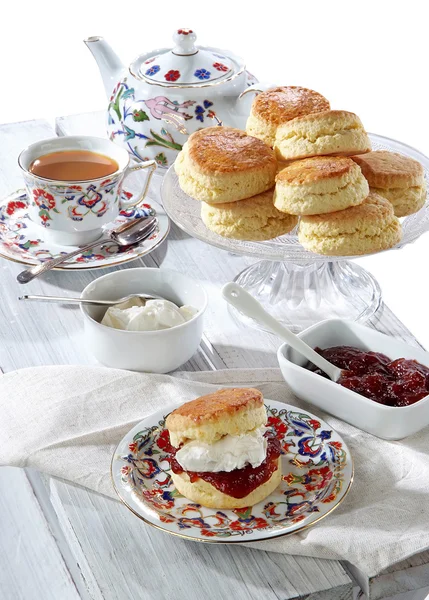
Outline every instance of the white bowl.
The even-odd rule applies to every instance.
[[[347,422],[382,439],[397,440],[417,432],[429,424],[429,396],[409,406],[401,407],[389,407],[371,400],[304,368],[308,361],[287,344],[282,344],[277,353],[279,363],[284,379],[298,397]],[[374,330],[355,323],[339,319],[334,319],[321,322],[303,331],[299,336],[313,348],[317,347],[326,348],[339,345],[347,345],[367,350],[384,353],[393,360],[399,358],[415,359],[422,364],[429,367],[429,354],[420,348],[411,346],[403,342]]]
[[[84,328],[87,347],[100,363],[106,366],[128,370],[158,373],[166,373],[179,367],[191,358],[199,346],[203,331],[203,315],[207,305],[207,295],[201,284],[186,275],[173,271],[154,268],[135,268],[116,271],[103,276],[90,283],[82,292],[81,297],[105,300],[117,299],[131,294],[144,293],[161,296],[181,306],[185,304],[191,305],[198,309],[198,313],[187,322],[172,328],[158,331],[140,331],[136,332],[119,330],[100,324],[106,307],[80,305],[84,318]]]

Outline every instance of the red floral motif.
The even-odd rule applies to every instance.
[[[281,444],[282,450],[286,453],[288,453],[290,448],[294,446],[295,445],[294,442],[289,442],[285,441]]]
[[[172,519],[162,514],[160,514],[159,517],[160,521],[166,523],[173,523],[174,521],[174,519]]]
[[[282,479],[284,481],[290,486],[294,483],[296,482],[296,477],[293,473],[289,472],[288,474],[283,476]]]
[[[121,467],[121,473],[124,475],[128,475],[131,471],[131,467],[129,465],[125,465]]]
[[[206,529],[201,529],[200,533],[205,536],[208,537],[214,537],[218,534],[216,532]]]
[[[83,255],[82,255],[77,258],[76,257],[76,262],[81,263],[85,263],[89,261],[101,260],[105,260],[105,256],[100,254],[95,254],[87,253]]]
[[[267,425],[273,427],[273,428],[275,432],[275,437],[280,440],[282,440],[288,429],[287,425],[278,417],[270,416],[267,421]]]
[[[322,498],[322,503],[329,503],[335,500],[337,496],[336,492],[334,491],[328,496],[323,499]]]
[[[306,477],[311,479],[311,483],[308,483],[304,486],[307,491],[311,491],[320,490],[326,487],[328,483],[332,478],[333,474],[329,466],[325,466],[319,469],[313,469],[309,470]]]
[[[68,189],[72,189],[75,190],[80,191],[82,190],[82,186],[74,185],[68,186],[70,188]]]
[[[127,199],[131,199],[133,195],[132,193],[124,190],[123,189],[122,193]]]
[[[224,72],[228,71],[228,67],[222,63],[218,62],[214,62],[216,63],[213,63],[213,67],[217,69],[219,71]]]
[[[164,76],[167,81],[169,81],[173,82],[180,78],[180,72],[177,70],[169,70]]]
[[[21,209],[26,208],[26,204],[24,202],[20,201],[12,201],[7,204],[6,212],[9,216],[13,215],[15,211]]]
[[[107,179],[102,182],[101,181],[100,187],[104,187],[112,181],[110,177],[109,179]]]
[[[306,517],[307,516],[303,514],[295,517],[290,521],[293,523],[297,523],[305,519]]]
[[[308,422],[314,430],[315,430],[319,429],[321,425],[320,422],[314,419],[310,419]]]
[[[130,452],[135,453],[137,450],[138,446],[137,442],[133,442],[129,444],[129,448]]]
[[[173,447],[170,442],[169,432],[167,429],[163,429],[157,439],[156,443],[159,448],[164,451],[168,453],[170,453],[173,451]]]
[[[211,118],[215,118],[215,112],[213,110],[209,110],[207,113],[207,117]]]
[[[189,35],[191,33],[193,33],[193,30],[189,29],[178,29],[177,32],[178,34]]]
[[[236,531],[251,529],[262,529],[268,527],[269,525],[265,519],[259,517],[255,517],[248,520],[244,521],[237,520],[230,523],[230,528]]]
[[[35,202],[39,207],[43,207],[49,210],[55,208],[56,203],[54,197],[50,194],[44,190],[39,188],[33,189],[33,197]]]
[[[334,442],[329,442],[328,445],[337,449],[337,450],[341,450],[342,448],[342,443],[338,441],[332,441]]]
[[[174,500],[169,499],[165,500],[163,498],[163,489],[154,488],[150,490],[148,489],[142,489],[142,494],[145,499],[156,508],[161,509],[171,509],[174,505]]]

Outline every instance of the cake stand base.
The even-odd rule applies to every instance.
[[[347,261],[316,263],[294,263],[263,260],[245,269],[234,280],[257,299],[267,311],[292,330],[300,331],[319,321],[331,318],[342,318],[364,322],[372,316],[380,306],[382,299],[380,287],[374,277],[360,266]],[[229,305],[230,314],[237,323],[263,330],[254,320],[244,316]]]

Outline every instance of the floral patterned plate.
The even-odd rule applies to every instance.
[[[172,534],[202,542],[229,542],[254,541],[282,536],[302,530],[316,523],[335,509],[345,497],[350,488],[353,478],[353,467],[351,455],[342,438],[323,421],[311,414],[287,404],[266,400],[268,424],[282,444],[282,484],[262,502],[252,507],[233,510],[219,510],[206,508],[189,501],[176,490],[170,476],[169,451],[169,437],[164,423],[170,409],[161,410],[140,422],[121,441],[112,457],[111,474],[115,489],[123,503],[135,514],[147,523]]]
[[[27,196],[24,190],[18,190],[0,202],[0,256],[9,260],[28,265],[32,265],[49,260],[57,255],[70,252],[78,248],[71,246],[63,246],[44,240],[44,232],[42,228],[35,224],[29,219],[27,207]],[[121,211],[117,219],[104,228],[105,233],[126,221],[143,216],[156,215],[158,219],[158,228],[150,237],[137,246],[120,248],[112,241],[79,255],[70,261],[61,265],[58,269],[91,269],[107,267],[127,262],[145,255],[155,249],[168,235],[170,225],[169,220],[162,207],[151,200],[151,204],[146,203],[137,208],[132,208]],[[123,190],[122,194],[125,200],[129,200],[132,196],[131,192]]]

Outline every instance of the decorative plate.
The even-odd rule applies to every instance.
[[[316,523],[335,509],[345,497],[350,488],[353,478],[353,467],[351,455],[344,441],[329,425],[313,415],[288,404],[266,400],[268,424],[282,444],[282,483],[268,498],[253,507],[231,510],[210,509],[189,501],[176,490],[170,476],[169,449],[169,437],[165,425],[166,415],[176,407],[159,411],[140,422],[122,439],[112,458],[111,471],[113,484],[122,502],[137,516],[147,523],[171,534],[202,542],[236,542],[261,540],[285,535],[302,530]]]
[[[315,263],[343,261],[363,257],[341,256],[329,256],[321,255],[305,250],[298,240],[296,228],[288,234],[271,240],[263,241],[247,241],[224,238],[206,228],[201,219],[201,203],[193,199],[181,190],[174,168],[170,167],[164,177],[161,190],[162,201],[168,215],[178,226],[188,234],[195,238],[232,253],[279,262],[286,261],[298,263]],[[387,150],[405,155],[415,159],[423,165],[427,186],[429,191],[429,158],[417,150],[401,142],[377,134],[369,134],[373,150]],[[426,203],[419,212],[402,219],[403,238],[394,248],[398,249],[418,239],[421,235],[429,230],[429,202]]]
[[[0,202],[0,256],[9,260],[28,265],[33,265],[49,260],[58,255],[76,250],[78,246],[63,246],[44,240],[44,232],[42,228],[32,222],[29,217],[27,207],[28,203],[27,196],[24,190],[18,190]],[[110,231],[125,221],[143,216],[156,215],[158,219],[158,227],[152,235],[137,246],[120,248],[112,241],[85,252],[57,268],[62,269],[91,269],[107,267],[127,262],[143,256],[154,250],[168,235],[170,225],[169,220],[163,208],[155,202],[141,204],[138,208],[123,209],[116,220],[104,227],[104,232]],[[129,200],[133,196],[130,192],[123,190],[122,194],[125,200]]]

